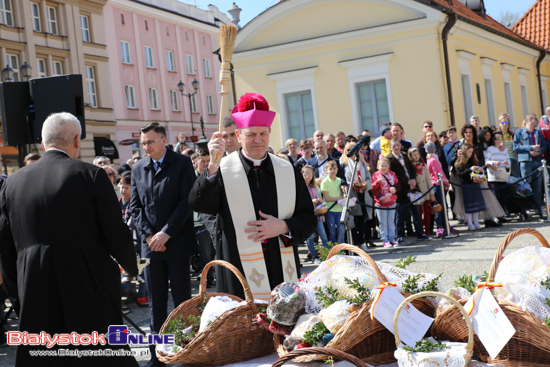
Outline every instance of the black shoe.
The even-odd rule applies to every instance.
[[[498,221],[501,223],[508,223],[509,221],[509,220],[503,217],[499,217],[501,218],[498,218]]]

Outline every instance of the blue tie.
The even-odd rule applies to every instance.
[[[157,161],[153,161],[154,165],[155,172],[157,172],[159,167],[159,162]]]

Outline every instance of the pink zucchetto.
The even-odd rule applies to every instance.
[[[238,129],[247,128],[257,126],[263,126],[270,127],[275,117],[276,113],[272,111],[269,111],[269,105],[265,98],[261,95],[256,93],[245,93],[240,99],[237,105],[233,109],[231,115]]]

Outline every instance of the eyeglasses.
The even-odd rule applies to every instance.
[[[314,175],[311,173],[303,173],[303,176],[310,177]]]
[[[101,161],[97,161],[97,165],[103,166],[104,165],[108,165],[109,163],[108,161],[104,160],[99,160]]]
[[[432,125],[424,125],[424,128],[432,128]]]
[[[507,125],[511,122],[504,120],[506,121],[500,121],[501,124],[503,124]]]
[[[162,140],[162,137],[159,138],[155,140],[143,142],[139,143],[144,147],[149,146],[158,141]]]
[[[503,140],[503,137],[494,137],[494,140]]]
[[[533,121],[531,120],[537,121],[539,120],[535,117],[531,117],[530,120]]]

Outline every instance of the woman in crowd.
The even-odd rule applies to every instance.
[[[454,166],[461,183],[464,186],[462,190],[463,194],[462,196],[466,220],[470,231],[482,229],[481,225],[479,223],[479,213],[486,210],[486,208],[482,193],[479,183],[474,182],[474,178],[477,173],[483,175],[483,168],[478,165],[478,161],[474,151],[474,146],[468,143],[464,143],[461,148],[461,154],[457,159]]]
[[[494,145],[493,136],[493,131],[492,127],[488,126],[484,126],[480,131],[480,133],[478,137],[480,143],[482,147],[484,152],[486,151],[488,147]]]
[[[502,132],[497,130],[494,134],[494,145],[488,147],[485,153],[485,160],[487,168],[487,172],[488,180],[498,201],[502,204],[505,209],[506,206],[506,193],[504,189],[498,189],[501,187],[506,185],[510,172],[511,161],[504,143]],[[499,218],[499,221],[506,222],[505,218]]]
[[[470,124],[466,124],[461,131],[463,138],[453,145],[452,173],[450,180],[452,184],[456,183],[460,184],[460,179],[456,170],[455,164],[457,160],[463,152],[462,145],[467,144],[472,146],[475,157],[478,166],[485,167],[485,162],[483,148],[477,138],[476,128]],[[499,218],[504,217],[505,213],[496,198],[490,190],[480,190],[485,203],[486,209],[479,214],[480,219],[484,219],[486,227],[497,226],[502,225],[493,221],[493,218]],[[460,187],[454,185],[455,197],[455,202],[453,211],[459,219],[466,219],[462,196],[464,195]],[[487,181],[485,181],[479,186],[483,189],[488,189]]]
[[[416,187],[419,193],[423,195],[431,189],[432,185],[429,170],[424,160],[421,156],[418,148],[414,147],[408,150],[408,158],[414,166],[416,170]],[[414,203],[418,206],[420,213],[420,218],[426,235],[431,237],[431,220],[430,203],[436,200],[433,192]],[[411,201],[414,200],[411,196]]]
[[[120,190],[119,186],[117,185],[119,177],[118,173],[116,171],[112,166],[108,165],[103,165],[105,166],[101,166],[106,172],[113,186],[113,188],[117,196],[117,199],[121,197]]]
[[[503,135],[503,139],[504,145],[507,149],[508,154],[510,158],[517,158],[516,153],[513,149],[513,141],[515,130],[511,127],[510,118],[507,113],[502,113],[499,117],[499,124],[498,129]]]
[[[349,141],[345,146],[342,156],[340,160],[345,172],[346,181],[351,182],[352,176],[355,170],[355,176],[353,181],[353,185],[349,188],[350,197],[356,197],[361,202],[371,206],[374,204],[369,192],[372,188],[371,175],[368,169],[363,155],[359,153],[359,163],[355,161],[355,155],[348,157],[348,151],[357,144]],[[354,218],[355,227],[352,232],[354,243],[359,246],[365,251],[367,251],[367,243],[372,246],[371,234],[372,222],[372,208],[366,207],[356,204],[352,209],[352,214]],[[370,224],[366,225],[367,221]]]
[[[324,202],[320,191],[316,184],[314,177],[314,172],[313,167],[309,165],[305,165],[301,171],[305,182],[308,188],[312,201],[314,208],[320,205]],[[320,215],[318,219],[316,230],[316,232],[321,239],[323,246],[329,248],[328,241],[324,225],[324,215]],[[319,263],[321,262],[317,253],[315,246],[314,238],[316,237],[314,232],[307,240],[307,246],[314,263]]]
[[[298,143],[296,139],[292,138],[291,138],[286,141],[285,146],[288,150],[288,152],[287,156],[290,163],[293,164],[302,156],[298,153]]]
[[[444,147],[440,143],[436,132],[432,130],[429,130],[424,133],[424,137],[423,141],[425,146],[426,142],[431,142],[435,144],[436,148],[436,153],[444,172],[448,178],[449,167],[445,156]],[[427,152],[425,150],[424,146],[421,146],[419,149],[419,152],[424,161],[426,161]]]

